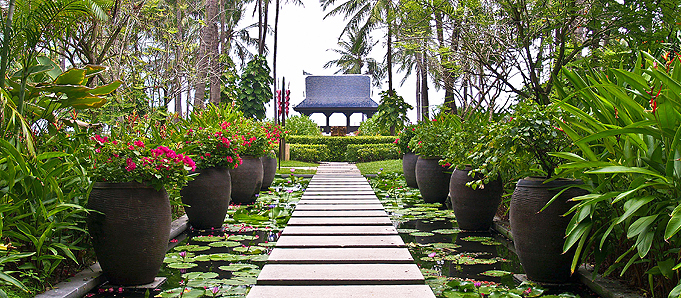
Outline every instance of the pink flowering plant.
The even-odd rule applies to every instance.
[[[234,138],[239,144],[237,151],[240,156],[246,156],[261,157],[267,155],[272,150],[271,139],[268,138],[263,123],[249,119],[243,118],[236,125],[237,133],[234,134]]]
[[[433,119],[424,121],[418,123],[414,131],[415,135],[408,143],[408,148],[423,158],[439,158],[443,156],[447,149],[448,143],[454,131],[458,130],[461,124],[461,122],[457,116],[446,113],[441,113]]]
[[[156,146],[151,144],[148,139],[141,137],[123,137],[114,139],[108,136],[95,135],[90,138],[91,154],[90,162],[91,168],[91,179],[96,182],[110,182],[114,183],[127,182],[136,182],[148,184],[158,190],[170,186],[183,186],[189,179],[188,172],[195,170],[196,166],[193,160],[189,156],[177,153],[172,149],[166,146]]]
[[[398,136],[394,143],[398,148],[399,152],[402,154],[413,153],[413,149],[409,148],[409,143],[415,135],[417,124],[411,124],[406,126],[403,130],[398,133]]]
[[[234,140],[235,135],[232,123],[225,121],[218,127],[203,127],[199,126],[191,128],[187,128],[182,134],[181,139],[181,146],[185,153],[193,157],[196,164],[196,168],[201,169],[216,167],[234,169],[240,164],[241,159],[237,151],[239,142]]]

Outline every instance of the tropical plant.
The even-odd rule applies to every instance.
[[[251,60],[243,70],[239,86],[240,91],[239,96],[240,109],[243,113],[245,117],[261,119],[265,119],[265,104],[269,102],[273,97],[271,86],[274,80],[270,76],[270,70],[267,65],[267,61],[264,56],[257,56]]]
[[[251,119],[240,119],[235,125],[234,132],[236,133],[235,137],[235,141],[239,143],[238,149],[237,153],[241,156],[261,157],[267,155],[272,149],[272,145],[270,145],[271,140],[267,138],[266,132],[262,123]]]
[[[296,115],[291,117],[286,120],[285,129],[291,135],[300,135],[321,136],[321,132],[318,125],[307,116],[305,115]]]
[[[560,107],[575,116],[559,124],[579,149],[578,154],[568,152],[553,154],[569,161],[560,167],[564,175],[578,175],[587,181],[586,187],[592,193],[575,199],[578,204],[569,212],[573,216],[566,233],[565,250],[576,248],[572,269],[576,268],[580,261],[592,256],[609,264],[605,274],[618,270],[642,286],[648,281],[651,294],[677,297],[680,291],[678,249],[681,244],[681,205],[678,199],[681,195],[681,88],[681,63],[678,56],[664,56],[668,60],[660,61],[643,51],[632,70],[619,69],[579,72],[564,68],[563,72],[570,86],[559,84]],[[634,267],[648,275],[647,280],[640,274],[628,274]]]
[[[359,34],[353,31],[348,31],[348,41],[342,40],[338,40],[339,49],[331,49],[334,53],[341,54],[339,58],[327,62],[323,68],[330,68],[335,66],[341,68],[334,73],[336,74],[340,73],[347,74],[366,74],[371,76],[374,86],[381,87],[381,82],[385,76],[385,71],[381,64],[374,59],[368,57],[371,51],[378,41],[372,42],[371,37]]]
[[[403,154],[410,153],[414,153],[409,147],[409,143],[413,137],[414,137],[417,125],[413,124],[405,126],[399,134],[397,138],[394,143],[397,147],[400,153]]]
[[[195,162],[197,169],[204,169],[213,167],[232,168],[238,166],[240,158],[237,152],[237,142],[230,138],[234,135],[230,130],[229,122],[224,122],[221,128],[206,127],[186,128],[186,132],[180,138],[181,142],[180,147],[184,154],[190,155]]]
[[[148,184],[158,190],[175,186],[182,187],[188,180],[188,171],[196,170],[196,166],[191,157],[177,153],[173,150],[165,146],[156,146],[148,138],[123,135],[110,138],[106,136],[95,135],[91,137],[92,142],[91,149],[92,155],[89,161],[91,168],[91,180],[98,182],[136,182]]]
[[[419,122],[416,127],[414,136],[409,142],[408,147],[422,158],[440,158],[446,153],[447,145],[454,131],[458,130],[461,125],[461,120],[456,116],[450,114],[442,113],[431,120]]]
[[[397,95],[394,90],[388,90],[380,93],[381,97],[381,102],[378,107],[378,112],[376,121],[378,125],[390,128],[390,135],[395,135],[396,130],[401,130],[405,124],[410,122],[407,116],[407,111],[413,108],[412,106],[405,102],[401,96]]]
[[[386,136],[390,135],[389,127],[379,125],[377,122],[378,117],[380,117],[380,112],[376,112],[372,117],[365,120],[361,122],[357,132],[357,136]]]

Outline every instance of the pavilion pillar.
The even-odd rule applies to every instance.
[[[353,113],[354,112],[344,112],[344,113],[346,117],[346,133],[347,135],[350,131],[350,118]]]
[[[326,125],[324,131],[325,133],[329,133],[331,132],[330,127],[330,116],[334,113],[330,112],[324,112],[324,114],[326,117]]]

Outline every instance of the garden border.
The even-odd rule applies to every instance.
[[[53,289],[37,295],[34,298],[78,298],[82,297],[87,293],[104,282],[104,278],[99,264],[98,262],[78,273],[72,277],[55,285]],[[188,219],[186,215],[183,216],[175,220],[171,223],[171,228],[169,241],[181,234],[189,227]]]

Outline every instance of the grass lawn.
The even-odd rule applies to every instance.
[[[289,160],[287,161],[281,161],[281,167],[317,167],[320,165],[316,163],[305,162],[301,161]]]
[[[361,171],[362,174],[375,174],[379,172],[379,171],[383,173],[396,172],[402,173],[402,162],[401,158],[396,160],[374,161],[375,162],[358,163],[356,164],[357,168]]]
[[[317,169],[299,169],[295,167],[314,167],[314,168],[318,167],[318,164],[314,163],[298,161],[292,160],[287,161],[281,161],[281,168],[277,168],[277,174],[315,174]]]

